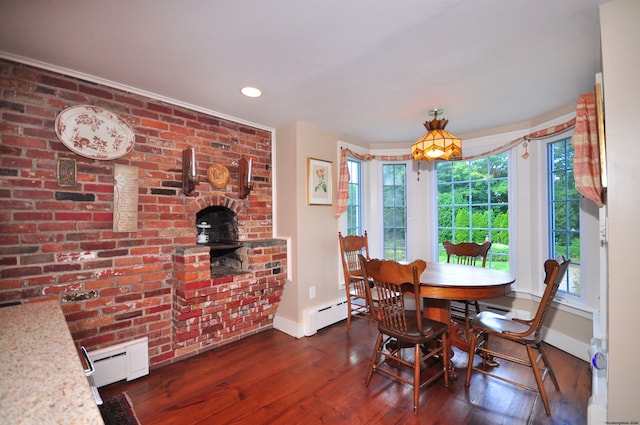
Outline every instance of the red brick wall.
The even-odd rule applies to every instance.
[[[175,294],[174,261],[177,247],[195,245],[195,214],[199,206],[221,203],[232,206],[238,213],[240,238],[246,240],[272,238],[271,139],[270,132],[130,93],[5,60],[0,60],[0,203],[0,304],[57,299],[61,304],[75,341],[91,350],[148,335],[152,366],[168,362],[207,346],[195,340],[193,350],[183,340],[177,347],[174,322]],[[119,115],[134,131],[136,137],[134,149],[121,159],[104,161],[88,159],[73,153],[58,140],[54,128],[55,117],[65,108],[81,104],[100,106]],[[138,231],[134,233],[113,233],[113,164],[133,165],[139,169]],[[181,173],[182,151],[190,146],[195,149],[201,183],[196,186],[196,197],[185,197],[182,192]],[[253,158],[254,189],[247,199],[239,199],[237,193],[237,162],[244,154]],[[59,187],[56,174],[58,158],[74,158],[77,163],[77,187]],[[207,167],[215,162],[227,166],[232,179],[226,188],[215,191],[206,179]],[[276,307],[284,280],[283,270],[276,267],[270,272],[281,288],[272,290]],[[259,277],[252,271],[231,280],[257,284]],[[270,326],[273,310],[263,314],[267,318],[253,332]],[[223,334],[218,325],[206,329]],[[218,340],[208,347],[226,342]]]

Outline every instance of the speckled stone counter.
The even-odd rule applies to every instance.
[[[0,424],[83,424],[104,424],[83,369],[82,364],[60,307],[56,301],[0,308]]]

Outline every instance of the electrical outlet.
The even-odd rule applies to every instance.
[[[316,295],[316,288],[317,287],[313,286],[309,288],[309,295],[310,299],[315,299]]]

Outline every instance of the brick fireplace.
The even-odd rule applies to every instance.
[[[190,209],[200,208],[196,214],[198,220],[208,219],[214,227],[222,227],[219,238],[213,237],[211,244],[176,247],[174,258],[174,284],[173,309],[174,351],[179,357],[200,352],[263,330],[271,327],[283,289],[286,276],[286,241],[279,239],[250,239],[230,241],[226,237],[233,234],[235,217],[243,215],[243,205],[228,199],[203,198],[189,204]],[[240,251],[241,267],[231,270],[216,263],[219,257],[215,252],[220,244],[229,245],[229,241],[239,247],[233,251]],[[240,226],[238,233],[244,233]],[[230,224],[231,234],[227,231]]]
[[[0,198],[3,204],[0,223],[0,305],[55,300],[60,303],[75,342],[93,350],[147,336],[152,369],[244,337],[271,327],[286,278],[286,245],[273,237],[271,148],[271,132],[118,89],[6,60],[0,60],[1,123],[0,128]],[[77,105],[97,105],[119,115],[131,128],[136,136],[133,150],[121,158],[107,161],[85,158],[70,151],[58,139],[53,128],[56,116],[65,108]],[[238,224],[237,236],[238,252],[242,265],[236,273],[212,276],[210,247],[196,244],[197,213],[211,207],[232,211]],[[114,167],[117,163],[138,169],[138,224],[135,232],[113,232]],[[181,177],[182,151],[188,147],[194,149],[200,178],[193,197],[183,195]],[[245,200],[238,197],[238,161],[244,156],[253,158],[253,190]],[[58,160],[75,160],[77,175],[76,186],[60,186],[57,176]],[[206,180],[207,168],[215,163],[228,168],[231,180],[225,188],[215,188]]]

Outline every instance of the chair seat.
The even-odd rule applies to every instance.
[[[532,343],[536,342],[535,333],[531,332],[528,336],[514,335],[509,334],[520,334],[528,332],[530,329],[530,324],[527,324],[516,321],[506,316],[487,311],[484,311],[472,317],[470,321],[471,328],[474,329],[481,330],[486,333],[501,334],[499,335],[511,339],[521,341],[525,343]],[[504,333],[508,331],[508,335]]]
[[[352,306],[355,310],[355,307],[366,308],[368,309],[368,305],[365,299],[359,298],[352,294],[353,296],[352,300],[351,301]]]
[[[415,344],[425,344],[435,337],[444,333],[448,330],[448,326],[444,323],[426,318],[422,318],[423,334],[420,333],[417,327],[416,312],[414,311],[406,311],[407,324],[407,328],[406,332],[399,333],[392,329],[387,328],[380,323],[378,323],[378,330],[382,333],[398,339],[400,341],[414,345]]]
[[[361,299],[366,303],[366,298],[363,299],[361,298],[359,293],[355,290],[352,290],[348,293],[350,293],[352,297],[356,297]],[[377,293],[373,292],[372,291],[371,298],[373,302],[377,301],[380,299]]]

